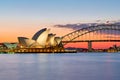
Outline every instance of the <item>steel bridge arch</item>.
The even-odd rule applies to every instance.
[[[69,43],[79,37],[92,32],[102,30],[116,30],[120,31],[120,25],[112,24],[103,24],[101,25],[91,26],[77,30],[65,35],[66,36],[62,36],[62,42],[63,42],[67,41],[68,42],[63,45],[66,45],[68,43]]]

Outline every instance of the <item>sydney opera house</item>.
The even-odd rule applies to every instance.
[[[4,43],[2,47],[0,48],[0,53],[1,52],[6,52],[21,53],[63,53],[74,52],[76,51],[71,51],[65,50],[65,49],[62,44],[62,38],[60,37],[56,37],[56,34],[50,33],[50,29],[45,28],[43,29],[42,29],[35,33],[32,38],[22,37],[18,37],[18,42],[20,43]],[[5,48],[3,49],[1,49],[1,48]]]
[[[51,33],[50,34],[50,29],[45,28],[43,29],[42,29],[36,33],[34,35],[30,40],[30,38],[22,37],[18,37],[19,45],[20,43],[21,48],[48,48],[61,47],[62,46],[62,42],[60,41],[62,41],[60,37],[56,37],[55,34]]]

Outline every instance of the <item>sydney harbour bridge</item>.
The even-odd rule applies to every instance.
[[[114,24],[101,24],[99,25],[89,26],[89,27],[78,29],[80,30],[77,30],[65,35],[65,36],[62,37],[62,41],[63,45],[65,45],[69,43],[83,42],[87,42],[88,44],[88,50],[91,51],[92,49],[92,42],[120,42],[120,25]]]

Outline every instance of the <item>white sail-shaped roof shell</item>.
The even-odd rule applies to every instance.
[[[32,39],[36,41],[43,47],[45,47],[48,36],[50,29],[47,29],[45,28],[39,31],[34,35]]]
[[[35,40],[27,39],[24,40],[27,47],[31,47],[31,45],[35,43]]]
[[[21,45],[26,46],[27,46],[26,43],[25,39],[29,39],[25,37],[18,37],[18,40]]]
[[[55,38],[55,34],[49,34],[48,36],[48,40],[49,44],[47,45],[54,46],[56,45]]]
[[[58,46],[62,40],[60,37],[55,37],[55,40],[57,43]]]

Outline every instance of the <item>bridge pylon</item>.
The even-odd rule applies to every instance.
[[[92,41],[88,41],[88,51],[91,52],[92,52]]]

